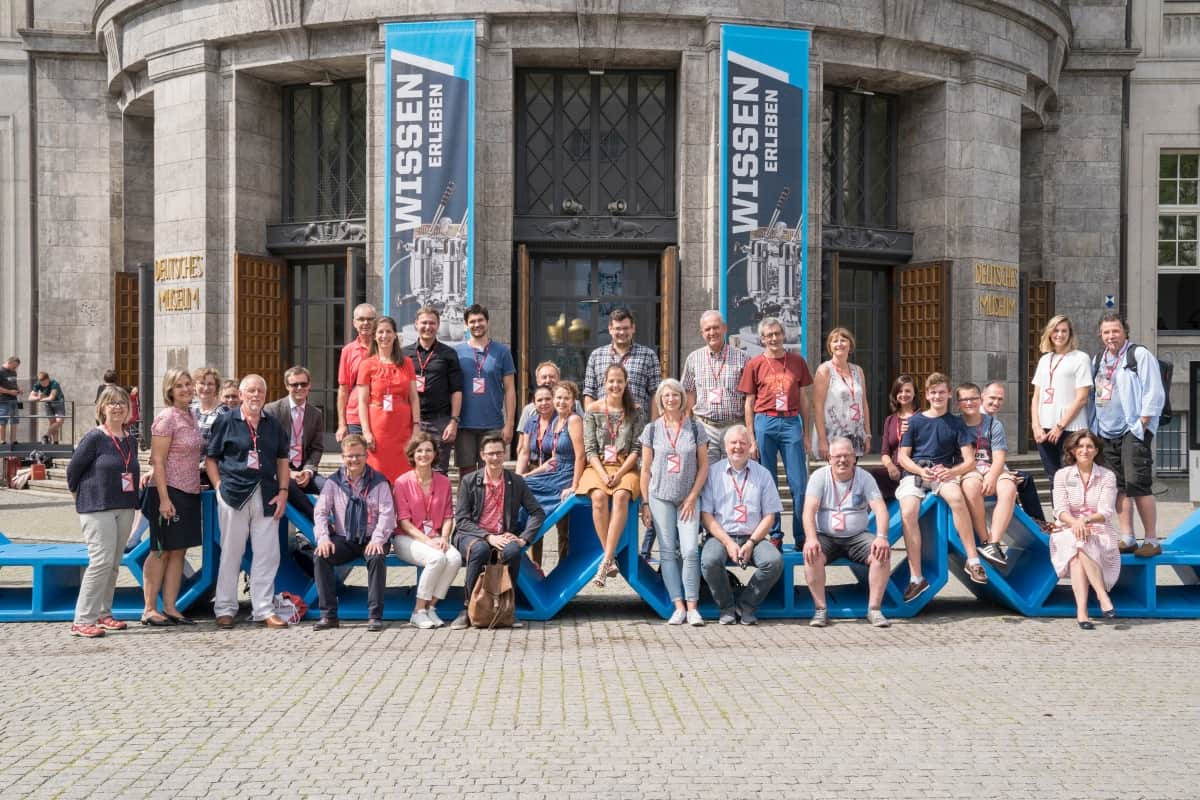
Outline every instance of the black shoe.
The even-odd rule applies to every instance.
[[[314,623],[313,630],[323,630],[340,627],[339,620],[335,617],[322,617]]]
[[[177,625],[193,626],[197,624],[195,620],[183,615],[175,615],[165,614],[164,616],[173,623]]]
[[[1006,568],[1008,564],[1006,556],[998,543],[990,543],[984,545],[979,548],[979,554],[982,559],[999,568]]]
[[[383,630],[384,626],[382,619],[370,619],[367,624],[366,629],[369,632],[379,632]]]
[[[1117,617],[1117,613],[1114,607],[1110,609],[1102,612],[1103,617],[1107,619],[1113,619]]]
[[[1094,630],[1095,626],[1091,621],[1078,621],[1078,625],[1080,629],[1085,630]]]
[[[167,617],[163,616],[143,615],[140,620],[142,626],[163,627],[170,627],[178,624]]]

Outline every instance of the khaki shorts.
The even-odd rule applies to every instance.
[[[922,499],[930,492],[939,497],[943,487],[949,485],[959,485],[962,481],[962,476],[956,477],[944,482],[934,482],[929,489],[918,485],[916,476],[905,474],[901,480],[895,494],[895,498],[899,500],[905,497],[913,497],[917,499]]]

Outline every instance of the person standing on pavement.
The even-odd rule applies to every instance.
[[[401,349],[394,319],[388,316],[378,318],[369,357],[360,363],[356,389],[362,437],[367,444],[369,462],[372,468],[384,474],[390,483],[411,468],[405,453],[406,446],[420,423],[420,400],[412,362]]]
[[[708,463],[713,463],[725,457],[723,446],[724,431],[736,424],[744,424],[745,395],[738,388],[747,360],[746,352],[726,343],[727,326],[719,311],[709,310],[702,314],[700,320],[700,333],[706,345],[688,354],[680,382],[687,393],[687,409],[704,428],[708,437]]]
[[[891,568],[891,550],[888,538],[889,517],[886,504],[872,475],[856,465],[857,458],[853,442],[846,438],[834,436],[827,444],[830,464],[817,470],[808,482],[803,510],[803,523],[805,532],[804,561],[806,582],[813,597],[814,613],[810,627],[826,627],[829,623],[825,589],[827,564],[843,557],[868,567],[868,604],[867,619],[874,627],[889,627],[890,623],[880,610]],[[875,513],[875,534],[868,531],[869,512]]]
[[[404,349],[404,353],[410,360],[414,370],[416,388],[419,396],[420,418],[419,428],[430,436],[437,449],[436,469],[444,475],[448,474],[450,459],[460,422],[464,385],[462,368],[455,350],[437,339],[437,333],[440,326],[440,313],[435,307],[427,306],[417,310],[415,325],[418,337],[415,343]]]
[[[193,625],[194,621],[180,613],[176,604],[181,588],[187,548],[201,546],[203,533],[200,476],[197,467],[204,457],[205,440],[190,409],[194,391],[193,379],[183,368],[169,368],[164,375],[162,386],[163,409],[151,422],[151,460],[154,488],[148,492],[146,515],[149,524],[151,551],[143,565],[144,624],[155,626],[178,624]],[[159,614],[156,606],[161,589],[163,613]]]
[[[455,442],[455,460],[462,476],[479,468],[483,437],[497,434],[507,449],[513,440],[516,408],[515,368],[511,352],[507,346],[490,338],[490,318],[488,310],[480,304],[474,304],[465,311],[464,320],[470,334],[469,340],[458,344],[455,348],[463,375],[462,419]]]
[[[1070,432],[1088,428],[1087,405],[1093,382],[1088,354],[1080,349],[1070,319],[1064,315],[1053,316],[1044,328],[1039,343],[1039,350],[1043,353],[1038,362],[1033,380],[1034,389],[1031,399],[1031,418],[1032,431],[1047,479],[1053,483],[1054,475],[1062,463],[1063,441]]]
[[[783,564],[781,552],[766,540],[777,516],[783,512],[774,474],[750,458],[752,437],[746,427],[735,425],[725,431],[724,446],[728,456],[710,467],[701,497],[701,523],[708,535],[701,552],[701,572],[719,609],[719,624],[757,624],[757,609],[782,574]],[[754,566],[755,572],[739,597],[734,597],[725,565],[728,560],[739,566]]]
[[[127,629],[127,624],[112,617],[112,605],[124,544],[132,523],[137,503],[140,470],[137,455],[137,440],[124,429],[129,411],[129,395],[120,387],[112,387],[102,392],[96,404],[96,415],[101,424],[84,435],[74,451],[67,468],[67,484],[73,496],[88,554],[88,565],[83,573],[70,632],[74,636],[97,639],[109,631]]]
[[[386,477],[367,464],[367,448],[362,436],[349,434],[341,441],[342,465],[323,485],[316,505],[314,531],[316,542],[313,563],[319,598],[320,618],[314,625],[314,631],[339,627],[337,586],[334,568],[361,558],[366,558],[368,577],[368,632],[377,632],[383,629],[384,592],[386,585],[386,550],[396,522],[391,488]]]
[[[0,445],[7,441],[11,445],[17,444],[17,421],[18,417],[17,408],[19,400],[20,391],[17,381],[17,369],[21,362],[16,355],[7,358],[0,366]]]
[[[498,554],[500,562],[507,565],[513,587],[517,586],[519,570],[524,559],[522,552],[536,535],[545,519],[544,512],[522,477],[503,467],[509,446],[499,434],[483,435],[480,447],[485,467],[461,478],[456,506],[454,542],[466,565],[464,589],[465,600],[469,600],[475,585],[494,551]],[[464,609],[450,626],[452,630],[467,629],[470,623],[465,603]],[[522,508],[528,516],[521,534],[515,533]]]
[[[240,408],[218,418],[214,424],[206,452],[206,467],[210,482],[217,494],[217,506],[221,535],[221,548],[214,602],[217,628],[228,629],[234,628],[237,609],[237,581],[247,541],[251,542],[253,557],[249,578],[253,620],[270,628],[286,628],[289,624],[274,613],[273,602],[275,578],[280,558],[278,524],[286,510],[288,489],[279,479],[288,474],[288,435],[273,418],[262,413],[267,391],[265,379],[254,373],[243,378],[239,386],[242,399]]]
[[[807,363],[798,353],[787,352],[784,347],[784,326],[776,317],[766,317],[758,324],[759,335],[765,346],[764,352],[748,361],[738,388],[745,394],[744,419],[753,441],[750,452],[774,476],[778,467],[778,457],[782,456],[785,474],[793,501],[793,535],[797,549],[802,548],[803,536],[801,513],[807,478],[805,445],[811,417],[809,387],[813,382]],[[774,544],[781,549],[782,545],[781,514],[777,514],[770,536]]]
[[[338,418],[338,425],[334,436],[339,443],[348,433],[362,434],[358,395],[356,388],[360,363],[368,357],[374,339],[378,313],[373,305],[364,303],[355,307],[353,314],[353,325],[357,334],[355,339],[345,345],[341,351],[337,376],[338,388],[336,403]]]
[[[293,366],[285,372],[284,379],[288,392],[287,396],[269,404],[264,409],[264,413],[271,416],[289,435],[288,502],[308,519],[313,520],[314,505],[308,493],[319,494],[325,481],[317,474],[324,451],[324,420],[322,410],[308,402],[312,379],[309,370],[302,366]]]
[[[1154,457],[1153,441],[1166,398],[1157,360],[1148,348],[1130,342],[1125,320],[1116,312],[1107,312],[1100,318],[1099,333],[1104,349],[1093,361],[1092,371],[1095,382],[1095,431],[1100,437],[1104,462],[1116,475],[1118,494],[1116,503],[1117,525],[1120,535],[1119,551],[1145,558],[1162,554],[1157,532],[1157,507],[1153,493]],[[1135,505],[1142,523],[1145,539],[1141,547],[1137,546],[1133,515]]]

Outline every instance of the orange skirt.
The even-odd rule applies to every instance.
[[[590,496],[592,490],[599,489],[610,496],[620,489],[630,492],[632,499],[638,499],[640,492],[640,474],[636,469],[625,474],[620,480],[616,486],[611,488],[602,482],[590,464],[585,469],[577,491],[578,495]],[[610,464],[605,466],[606,473],[610,475],[615,474],[620,468],[620,464]]]

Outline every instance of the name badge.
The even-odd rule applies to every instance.
[[[418,393],[424,393],[426,385],[424,375],[417,375],[415,379],[416,387]]]
[[[422,528],[423,532],[426,537],[434,537],[434,532],[433,524],[431,520],[424,520],[422,524]]]
[[[1113,388],[1113,382],[1102,379],[1097,385],[1096,401],[1097,405],[1106,405],[1111,401]]]
[[[787,396],[786,392],[780,392],[775,395],[774,410],[778,412],[787,412],[788,410]]]
[[[851,421],[856,422],[861,421],[862,417],[860,404],[852,403],[850,406]]]
[[[121,474],[121,479],[122,491],[131,493],[135,491],[133,475],[131,472],[125,472]]]
[[[557,466],[557,458],[550,458],[546,463],[546,465],[550,471],[556,470]]]
[[[486,393],[486,380],[482,377],[474,377],[472,385],[474,394],[478,395],[482,395]]]
[[[732,511],[732,522],[739,523],[746,523],[748,519],[748,512],[746,504],[734,504]]]
[[[299,445],[292,444],[289,449],[289,460],[294,464],[299,464],[302,459],[301,449]]]
[[[723,393],[721,387],[708,388],[707,396],[709,406],[718,406],[722,403]]]
[[[605,463],[618,463],[618,453],[616,447],[613,445],[605,445],[603,453],[603,458]]]
[[[846,513],[841,511],[831,512],[831,524],[832,530],[841,532],[846,530]]]
[[[382,399],[382,407],[384,412],[392,412],[394,407],[394,402],[393,395],[389,394],[385,394]]]
[[[1043,404],[1047,405],[1051,405],[1054,403],[1055,389],[1054,387],[1048,387],[1044,389],[1044,395]]]
[[[260,468],[260,463],[259,452],[256,450],[250,450],[247,455],[247,468],[256,470]]]
[[[677,474],[681,472],[681,458],[679,454],[671,453],[666,456],[667,471],[670,473]]]

